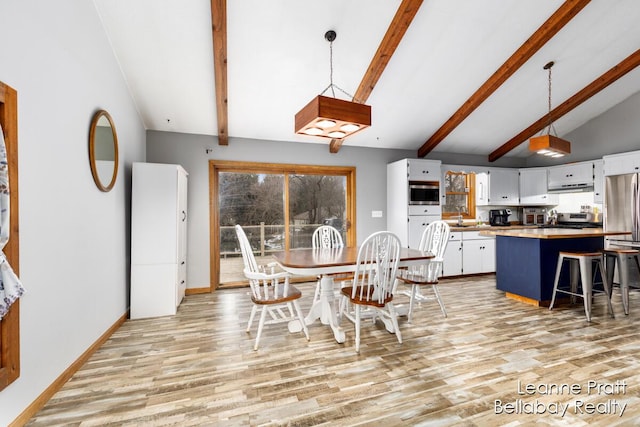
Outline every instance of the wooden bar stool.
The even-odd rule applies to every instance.
[[[603,252],[605,259],[605,267],[607,278],[610,284],[613,284],[613,280],[616,264],[618,265],[619,276],[622,299],[625,315],[629,315],[629,301],[630,269],[632,268],[630,264],[634,264],[640,274],[640,251],[632,249],[615,249],[605,249]]]
[[[599,269],[602,280],[604,291],[607,295],[607,302],[609,311],[613,318],[613,311],[610,299],[611,289],[603,264],[603,254],[600,252],[567,252],[561,251],[559,254],[554,283],[553,295],[549,309],[553,308],[557,292],[568,294],[572,296],[572,302],[577,297],[582,297],[584,304],[586,317],[587,321],[591,321],[591,305],[593,292],[602,292],[593,288],[593,278]],[[565,260],[569,262],[570,268],[570,290],[558,289],[559,280]],[[578,293],[578,285],[580,281],[582,293]],[[592,269],[595,265],[595,271]]]

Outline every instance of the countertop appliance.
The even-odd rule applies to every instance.
[[[628,247],[640,249],[640,173],[634,173],[630,174],[605,176],[604,231],[631,231],[632,235],[620,236],[608,239],[610,244],[620,247]]]
[[[498,209],[494,210],[489,210],[489,222],[491,226],[509,226],[510,224],[508,218],[511,214],[511,210],[507,209]]]
[[[523,225],[543,225],[547,223],[547,212],[545,208],[523,208]]]

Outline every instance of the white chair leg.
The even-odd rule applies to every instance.
[[[399,343],[402,343],[402,338],[398,323],[397,316],[393,303],[388,303],[387,306],[388,306],[389,312],[395,333],[397,337]]]
[[[412,321],[412,314],[414,303],[416,298],[417,286],[416,284],[412,284],[411,292],[410,297],[409,308],[407,316],[408,318],[408,322],[411,323]]]
[[[443,315],[446,319],[447,315],[446,310],[443,302],[440,295],[437,285],[433,285],[433,290],[437,301],[440,306]]]
[[[298,318],[302,326],[302,329],[308,342],[310,339],[307,326],[301,311],[298,301],[297,300],[293,302],[293,304],[297,313]]]
[[[360,345],[360,312],[361,308],[359,304],[356,304],[355,309],[355,349],[357,353],[359,353]]]
[[[263,327],[264,325],[267,312],[266,306],[264,306],[261,311],[260,319],[257,332],[256,340],[254,346],[254,351],[258,350],[258,346]]]
[[[248,322],[247,328],[246,330],[247,334],[249,332],[257,310],[257,306],[255,305],[253,305]]]

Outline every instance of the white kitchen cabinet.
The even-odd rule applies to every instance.
[[[515,206],[519,204],[519,181],[518,170],[514,169],[498,168],[492,168],[485,172],[477,173],[475,186],[476,196],[476,204],[482,206]]]
[[[577,189],[590,186],[593,186],[594,168],[592,161],[562,165],[549,167],[548,182],[548,190],[566,190]]]
[[[387,230],[397,234],[403,246],[415,248],[418,246],[422,232],[428,223],[441,219],[441,205],[409,205],[409,181],[436,181],[440,187],[441,161],[417,159],[403,159],[387,165]]]
[[[604,176],[618,175],[632,173],[636,173],[640,172],[640,150],[631,152],[609,155],[603,157],[603,171]]]
[[[185,294],[186,284],[187,240],[187,173],[181,166],[168,164],[133,163],[132,176],[131,225],[131,298],[130,317],[134,319],[170,315],[174,315]]]
[[[409,181],[440,181],[441,169],[440,171],[441,163],[442,162],[422,159],[408,159],[408,173]]]
[[[495,239],[488,239],[475,240],[463,240],[463,274],[474,274],[495,272]]]
[[[451,232],[448,243],[443,256],[442,276],[455,276],[462,275],[462,258],[463,254],[462,241],[462,232]]]
[[[528,168],[519,170],[519,185],[520,205],[525,206],[534,206],[557,205],[559,202],[559,196],[556,194],[548,194],[548,168]]]
[[[432,222],[437,221],[441,219],[440,215],[410,215],[408,218],[408,248],[418,249],[419,245],[422,235],[427,226]]]
[[[603,160],[593,160],[594,170],[594,189],[593,202],[597,204],[604,204],[604,183]]]
[[[495,238],[480,235],[478,231],[465,231],[463,232],[452,232],[443,258],[443,267],[442,276],[448,276],[487,273],[495,272]]]

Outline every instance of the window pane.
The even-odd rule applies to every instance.
[[[272,261],[270,253],[274,251],[284,249],[284,175],[226,172],[220,172],[219,177],[219,187],[218,191],[220,223],[220,283],[237,282],[245,280],[243,273],[243,263],[237,238],[233,227],[237,224],[242,226],[253,249],[258,263],[265,264]]]
[[[449,175],[451,176],[450,185],[449,189],[446,191],[457,192],[466,192],[467,190],[467,182],[466,175]]]
[[[458,207],[461,207],[460,212],[465,213],[467,212],[467,205],[468,195],[464,194],[448,194],[446,197],[446,203],[443,207],[443,213],[447,213],[458,214]]]
[[[333,226],[342,232],[343,240],[346,240],[345,232],[346,204],[346,176],[308,175],[291,174],[289,178],[289,216],[290,238],[290,248],[310,248],[312,234],[318,226],[324,224]]]

